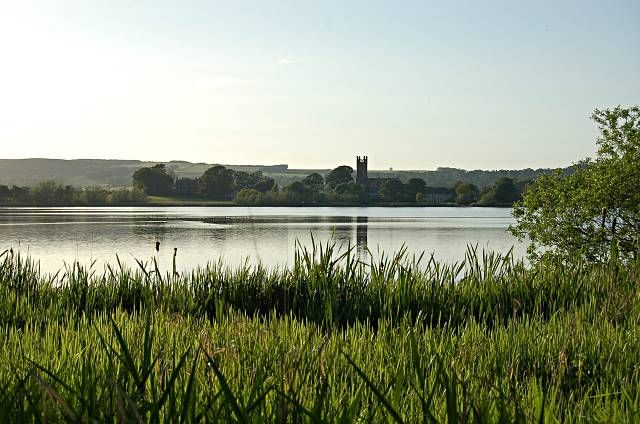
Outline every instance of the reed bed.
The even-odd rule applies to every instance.
[[[195,422],[632,422],[640,420],[640,261],[624,263],[543,262],[529,265],[507,256],[470,249],[458,264],[442,264],[430,258],[407,257],[405,250],[360,263],[351,248],[341,253],[334,245],[315,245],[310,249],[299,248],[292,268],[271,270],[261,266],[226,267],[222,262],[210,263],[189,273],[162,272],[154,262],[140,262],[135,270],[117,262],[100,271],[74,264],[54,276],[40,272],[37,262],[8,251],[0,254],[0,421]]]

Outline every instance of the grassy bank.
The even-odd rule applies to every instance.
[[[603,265],[548,263],[528,267],[507,257],[469,251],[463,262],[452,266],[401,254],[381,258],[366,266],[325,246],[313,252],[300,251],[292,269],[269,271],[260,267],[228,268],[217,262],[183,275],[162,272],[151,262],[133,270],[114,264],[101,273],[75,266],[56,276],[41,275],[35,262],[5,252],[0,259],[0,318],[3,342],[0,348],[0,421],[35,420],[160,421],[318,422],[327,421],[421,422],[574,421],[631,422],[640,418],[640,263]]]
[[[231,200],[214,200],[203,198],[184,196],[146,196],[146,206],[235,206],[235,203]]]

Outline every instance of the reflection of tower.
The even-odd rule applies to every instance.
[[[363,253],[367,250],[368,234],[368,217],[364,216],[358,216],[356,219],[356,240],[357,250],[359,253]]]
[[[357,156],[357,164],[356,183],[362,185],[366,185],[368,181],[368,156]]]

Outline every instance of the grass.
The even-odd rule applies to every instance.
[[[294,267],[272,271],[259,266],[228,268],[218,261],[181,275],[161,272],[152,261],[132,270],[117,263],[100,272],[75,265],[55,276],[41,274],[37,263],[6,251],[0,258],[0,422],[22,421],[339,422],[632,422],[640,420],[640,262],[624,264],[542,263],[528,266],[510,257],[469,250],[462,263],[447,266],[428,258],[407,257],[404,252],[375,259],[369,266],[357,261],[351,251],[337,252],[331,244],[298,251]]]
[[[236,204],[231,200],[214,200],[195,197],[183,196],[147,196],[146,206],[233,206]]]

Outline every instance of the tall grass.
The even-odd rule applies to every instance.
[[[153,262],[130,269],[117,262],[99,273],[75,264],[55,276],[42,274],[36,262],[7,251],[0,255],[0,421],[45,421],[364,422],[497,422],[569,421],[630,422],[640,419],[640,262],[626,264],[546,263],[527,265],[510,257],[469,249],[463,261],[449,266],[428,258],[407,257],[405,251],[360,263],[351,250],[340,252],[332,245],[314,245],[310,250],[299,249],[291,269],[269,270],[261,266],[226,267],[218,261],[186,274],[162,273]]]

